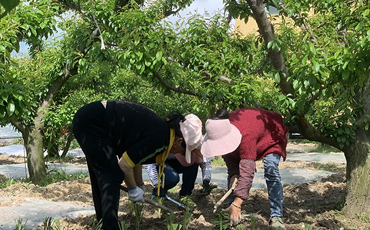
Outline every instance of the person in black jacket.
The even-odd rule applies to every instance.
[[[79,109],[73,118],[72,130],[86,157],[91,183],[94,204],[97,221],[102,220],[104,230],[119,229],[118,220],[118,212],[120,193],[120,186],[124,180],[128,190],[129,199],[135,202],[143,202],[144,186],[142,175],[142,164],[159,163],[163,166],[169,152],[173,152],[185,154],[187,148],[186,141],[195,138],[197,132],[196,127],[192,127],[180,113],[169,116],[164,119],[146,107],[133,103],[121,101],[97,101],[86,105]]]

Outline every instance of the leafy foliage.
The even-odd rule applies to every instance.
[[[13,9],[18,5],[20,1],[18,0],[0,0],[0,4],[5,10],[5,12],[1,12],[3,11],[1,7],[0,9],[0,20],[3,17],[9,12]]]
[[[356,4],[344,4],[338,1],[316,1],[312,2],[300,1],[287,1],[285,6],[291,10],[286,16],[293,17],[294,14],[299,15],[299,20],[295,20],[293,25],[288,19],[279,27],[278,37],[283,45],[281,49],[284,54],[292,83],[296,93],[295,95],[288,95],[284,98],[286,106],[297,115],[302,113],[306,114],[309,120],[315,127],[328,136],[335,138],[341,148],[352,143],[355,137],[355,130],[367,124],[368,121],[358,122],[363,112],[363,101],[359,98],[365,82],[369,75],[369,66],[367,62],[369,47],[370,24],[366,18],[369,12],[368,6],[363,2]],[[299,25],[303,29],[297,29]]]

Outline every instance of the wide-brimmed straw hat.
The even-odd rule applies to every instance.
[[[184,122],[180,122],[180,129],[183,135],[184,139],[186,143],[185,158],[187,163],[191,165],[191,153],[194,149],[199,148],[203,138],[202,131],[202,123],[200,119],[194,114],[189,114],[185,116],[185,120]]]
[[[240,144],[242,136],[240,132],[237,127],[230,123],[229,119],[224,119],[216,120],[208,119],[205,124],[206,134],[204,137],[203,142],[201,148],[201,153],[206,157],[211,157],[223,155],[230,153],[237,149]]]

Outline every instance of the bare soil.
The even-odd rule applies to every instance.
[[[370,229],[370,224],[367,217],[346,218],[341,213],[345,192],[345,165],[323,164],[298,161],[296,162],[282,162],[279,168],[293,168],[302,167],[313,170],[328,170],[336,173],[318,182],[307,183],[298,185],[284,185],[284,222],[287,229]],[[33,197],[58,202],[70,202],[82,206],[93,205],[89,178],[70,181],[63,181],[43,187],[18,183],[12,185],[4,189],[0,189],[0,197]],[[213,205],[226,193],[226,189],[214,189],[209,196],[201,196],[201,185],[196,184],[192,197],[198,206],[192,213],[189,229],[197,229],[210,230],[221,229],[217,213],[213,213]],[[249,199],[242,206],[243,214],[247,214],[241,224],[246,229],[271,229],[268,225],[269,215],[269,204],[266,190],[251,190]],[[140,229],[150,230],[167,229],[167,224],[164,218],[159,216],[158,209],[146,203],[143,208]],[[68,229],[84,230],[92,228],[94,215],[81,216],[76,219],[61,218],[61,229]],[[131,211],[126,193],[122,191],[119,212],[119,221],[135,224],[135,214]],[[175,212],[175,223],[182,223],[185,212],[170,201],[164,201],[164,205]],[[25,158],[0,154],[0,164],[6,164],[23,163]],[[305,151],[313,145],[291,146],[294,152]],[[146,196],[150,198],[152,186],[148,181],[146,185]],[[178,199],[179,185],[176,191],[169,194],[173,199]],[[0,206],[13,206],[17,204],[13,201],[9,203],[1,203]],[[219,209],[226,209],[226,201]],[[0,180],[6,180],[5,175],[0,175]],[[84,164],[84,160],[73,162],[79,164]],[[224,220],[223,227],[227,224],[229,220]],[[258,162],[258,168],[262,168],[262,164]],[[237,229],[235,226],[228,229]],[[22,202],[21,199],[15,202]]]

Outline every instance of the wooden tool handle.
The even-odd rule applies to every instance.
[[[226,193],[214,206],[213,214],[214,213],[216,212],[218,207],[222,204],[227,197],[232,193],[236,186],[236,184],[233,184],[233,185]]]

